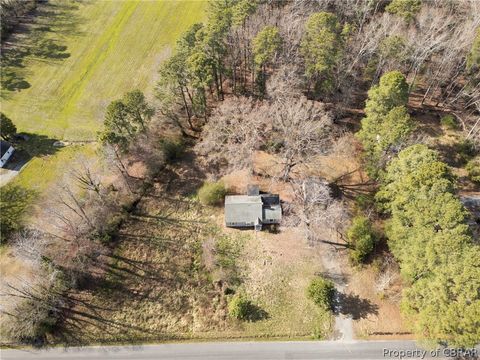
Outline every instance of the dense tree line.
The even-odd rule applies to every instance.
[[[441,2],[393,1],[387,6],[383,1],[258,2],[249,0],[229,0],[210,4],[207,23],[193,25],[178,42],[173,56],[162,65],[157,92],[161,105],[160,110],[190,135],[196,136],[200,126],[207,121],[209,113],[209,101],[223,100],[226,91],[238,95],[252,95],[263,97],[267,95],[266,80],[280,68],[288,66],[300,85],[300,89],[310,98],[334,101],[340,105],[337,112],[351,104],[355,97],[355,88],[363,88],[365,81],[375,83],[384,72],[399,70],[409,79],[408,93],[420,84],[424,101],[435,101],[446,106],[478,113],[480,94],[478,71],[474,71],[478,52],[477,39],[480,22],[478,2],[466,2],[453,6]],[[465,123],[466,131],[472,125],[469,118]]]
[[[385,232],[390,250],[400,264],[402,274],[410,286],[406,289],[402,303],[402,311],[409,317],[412,327],[419,337],[460,346],[474,346],[480,338],[479,328],[480,300],[480,276],[478,264],[479,248],[473,241],[467,221],[468,213],[455,195],[455,180],[448,166],[440,160],[437,153],[423,145],[414,145],[400,151],[408,143],[406,139],[415,127],[406,109],[409,87],[404,76],[399,71],[391,71],[382,76],[378,85],[373,86],[369,92],[365,110],[366,117],[361,122],[362,127],[356,136],[362,141],[368,172],[381,180],[382,186],[376,196],[381,208],[392,217],[387,222]],[[398,158],[394,155],[399,151]]]
[[[468,214],[454,194],[455,185],[454,178],[447,165],[440,161],[437,153],[423,145],[414,145],[400,152],[387,168],[382,187],[377,195],[377,199],[391,216],[386,227],[386,234],[389,240],[389,248],[400,263],[403,276],[411,284],[405,291],[401,309],[408,316],[417,335],[424,338],[462,347],[475,346],[480,338],[480,248],[473,241],[466,219]]]

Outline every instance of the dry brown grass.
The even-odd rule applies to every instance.
[[[10,283],[14,286],[20,286],[21,280],[22,279],[28,280],[32,278],[35,270],[28,263],[23,261],[14,255],[11,249],[7,246],[2,246],[0,249],[0,275],[1,279],[0,284],[0,291],[4,291],[3,287],[6,283]],[[11,299],[4,296],[0,297],[0,307],[3,307],[5,301],[11,301]]]
[[[114,253],[107,258],[106,274],[104,280],[72,295],[77,301],[56,340],[73,343],[151,341],[174,339],[240,338],[275,337],[288,338],[309,337],[314,333],[326,334],[330,331],[331,317],[315,307],[305,298],[305,289],[309,280],[319,268],[319,262],[315,250],[307,249],[300,235],[293,229],[277,234],[222,229],[223,211],[201,206],[198,202],[184,198],[165,198],[165,187],[157,184],[153,193],[143,199],[138,209],[121,231]],[[230,319],[226,313],[229,295],[225,295],[227,286],[237,291],[245,291],[260,308],[268,314],[266,319],[253,322],[240,322]],[[218,265],[219,260],[215,245],[218,239],[226,235],[232,243],[241,242],[240,251],[234,260],[240,279],[239,284],[230,285]]]
[[[358,295],[362,298],[366,299],[376,306],[376,311],[369,314],[365,317],[354,321],[354,329],[357,337],[368,339],[413,339],[414,337],[409,331],[401,316],[399,308],[399,302],[401,298],[401,292],[402,286],[398,276],[385,291],[380,292],[375,288],[375,284],[377,275],[375,270],[370,266],[353,272],[350,278],[349,285],[349,293]]]
[[[326,337],[331,333],[332,319],[330,314],[318,308],[306,297],[305,292],[309,282],[316,274],[322,271],[320,255],[316,248],[308,247],[304,238],[298,228],[287,228],[276,234],[265,232],[258,233],[252,237],[247,245],[248,250],[243,260],[246,264],[247,272],[244,287],[246,291],[269,315],[267,320],[256,323],[249,323],[244,326],[246,332],[260,336],[285,336],[294,337],[311,336]]]
[[[195,337],[195,333],[217,328],[222,319],[222,312],[217,311],[219,293],[203,271],[200,256],[201,239],[210,231],[204,221],[206,214],[201,206],[189,200],[159,198],[162,188],[158,191],[142,200],[138,210],[122,229],[115,252],[107,259],[106,277],[101,283],[92,284],[92,288],[75,293],[72,297],[83,300],[85,305],[76,305],[62,332],[66,334],[73,333],[83,342],[145,341],[172,338],[184,338]],[[71,343],[75,338],[67,338]]]

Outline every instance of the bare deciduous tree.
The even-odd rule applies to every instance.
[[[16,236],[12,239],[11,246],[14,255],[18,258],[29,264],[33,268],[40,268],[42,261],[46,258],[47,247],[51,242],[50,238],[40,231],[35,229],[25,229],[16,234]]]
[[[309,161],[316,155],[326,153],[331,140],[329,136],[333,128],[332,117],[323,104],[307,100],[303,97],[278,97],[274,100],[259,102],[246,98],[233,99],[224,101],[205,128],[203,138],[197,149],[212,161],[220,162],[225,160],[232,168],[249,168],[252,164],[253,151],[261,149],[271,153],[278,157],[282,167],[282,171],[279,177],[286,181],[290,179],[290,173],[293,167]]]
[[[305,234],[308,241],[313,244],[318,241],[320,232],[326,230],[333,231],[342,239],[349,216],[345,205],[339,200],[333,198],[329,184],[324,179],[316,178],[306,178],[294,181],[294,189],[298,205],[296,212],[302,221]]]

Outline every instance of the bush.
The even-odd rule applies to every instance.
[[[222,279],[228,286],[238,286],[241,282],[241,272],[237,260],[241,254],[244,248],[245,238],[240,236],[228,236],[224,235],[217,238],[215,241],[214,251],[215,255],[215,264],[222,274]]]
[[[229,315],[233,318],[240,320],[248,320],[252,314],[254,307],[251,301],[247,299],[244,295],[236,295],[229,301],[228,308]]]
[[[456,119],[453,115],[449,114],[447,115],[442,117],[440,121],[442,126],[446,127],[448,129],[454,130],[458,128],[458,124]]]
[[[117,213],[106,217],[103,223],[101,228],[96,231],[92,234],[92,239],[100,241],[103,244],[108,244],[116,239],[121,226],[126,219],[126,215],[123,213]]]
[[[4,330],[9,338],[16,342],[27,344],[35,344],[44,343],[47,335],[53,332],[57,324],[60,314],[56,309],[50,308],[49,304],[32,299],[21,299],[14,310],[16,316],[11,318],[5,326]]]
[[[459,163],[464,164],[466,163],[474,157],[477,153],[476,149],[475,148],[475,144],[470,140],[466,139],[459,142],[455,145],[455,149],[457,154],[457,159],[461,162]]]
[[[333,304],[335,289],[333,282],[329,280],[319,277],[317,277],[311,281],[307,289],[307,297],[313,301],[316,305],[324,309],[329,310],[333,310]]]
[[[471,181],[475,182],[480,184],[480,157],[478,157],[474,159],[469,161],[465,168]]]
[[[373,194],[359,194],[355,199],[355,203],[358,208],[362,210],[365,210],[374,206],[375,202],[375,200]]]
[[[375,245],[376,237],[373,231],[370,221],[366,217],[362,216],[358,216],[353,219],[352,224],[347,232],[347,236],[350,242],[354,247],[350,252],[350,257],[351,261],[355,264],[363,263],[373,250]]]
[[[9,308],[4,314],[6,320],[2,322],[2,337],[4,333],[6,338],[15,343],[33,344],[37,345],[44,344],[48,335],[55,332],[65,306],[65,300],[62,294],[66,293],[67,287],[64,277],[62,273],[55,272],[49,274],[42,283],[30,286],[23,289],[21,293],[22,297],[6,303]]]
[[[163,154],[167,163],[173,163],[178,160],[184,155],[185,151],[185,144],[182,140],[178,140],[162,139],[160,142],[160,147]]]
[[[216,205],[220,203],[223,199],[227,192],[223,182],[205,182],[198,192],[198,196],[201,203],[207,205]]]

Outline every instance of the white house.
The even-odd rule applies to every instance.
[[[0,167],[4,167],[4,166],[8,161],[14,152],[14,148],[13,147],[9,142],[5,141],[1,140],[3,141],[0,141],[0,155],[1,153],[0,160]]]

